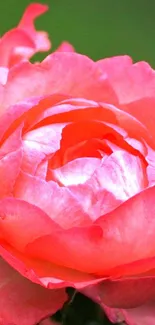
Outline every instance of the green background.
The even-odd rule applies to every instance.
[[[41,3],[47,3],[51,10],[38,19],[36,25],[37,27],[48,31],[52,40],[54,49],[59,45],[62,40],[68,40],[74,45],[77,51],[88,55],[94,59],[99,59],[104,57],[122,54],[129,54],[135,61],[144,60],[148,62],[155,67],[155,0],[68,0],[42,0]],[[0,34],[15,26],[18,22],[26,6],[33,1],[25,0],[0,0]]]

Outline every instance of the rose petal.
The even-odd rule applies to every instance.
[[[35,147],[36,149],[38,145],[40,147],[39,151],[49,155],[49,154],[53,153],[59,149],[60,147],[61,134],[63,129],[66,124],[64,123],[60,123],[58,124],[47,125],[28,132],[23,136],[23,141],[26,142],[34,142]]]
[[[101,160],[98,158],[86,158],[82,157],[84,158],[79,158],[72,161],[59,168],[51,170],[51,174],[50,174],[52,178],[64,186],[75,185],[82,184],[86,182],[100,165],[101,165]]]
[[[92,179],[88,180],[85,184],[80,184],[76,186],[69,186],[70,190],[79,202],[84,211],[89,215],[92,221],[95,221],[101,214],[105,214],[111,211],[120,205],[122,201],[118,198],[112,193],[105,188],[99,189],[97,185],[97,178],[95,179],[92,175]]]
[[[44,4],[36,3],[32,3],[27,7],[19,24],[18,27],[19,28],[26,31],[31,37],[35,43],[37,52],[38,51],[47,51],[50,49],[51,45],[46,32],[37,32],[35,29],[34,24],[34,20],[39,16],[46,12],[48,10],[48,6]]]
[[[39,31],[38,33],[35,29],[34,24],[35,17],[36,18],[48,10],[48,6],[42,4],[36,3],[32,4],[30,4],[26,9],[22,18],[18,26],[15,30],[15,33],[23,33],[23,35],[21,39],[21,41],[19,41],[19,37],[18,35],[13,38],[11,36],[11,43],[10,40],[5,41],[5,52],[6,50],[6,44],[10,49],[8,53],[8,64],[10,67],[18,63],[22,60],[27,58],[28,59],[37,52],[40,51],[47,51],[51,48],[51,44],[48,38],[48,34],[45,32]],[[6,36],[6,33],[2,39]],[[5,58],[5,63],[6,61],[6,56]]]
[[[64,123],[83,120],[87,120],[88,118],[88,113],[89,115],[89,119],[95,119],[95,110],[97,111],[97,115],[101,113],[100,106],[99,104],[91,100],[82,99],[80,98],[75,98],[65,97],[59,95],[59,102],[57,99],[57,103],[55,102],[52,106],[52,104],[49,100],[49,103],[45,110],[40,111],[40,113],[31,125],[31,128],[34,127],[36,128],[47,125],[52,124]],[[115,115],[112,113],[108,113],[110,119],[110,115]],[[54,96],[51,96],[51,100],[52,98]]]
[[[111,84],[118,97],[120,104],[124,104],[128,103],[147,97],[154,97],[155,87],[155,74],[154,70],[150,67],[148,63],[144,62],[139,62],[135,64],[132,64],[132,59],[127,56],[119,56],[117,57],[109,58],[101,60],[96,63],[99,68],[105,73],[106,73]]]
[[[44,160],[46,156],[45,155],[40,149],[40,145],[38,143],[38,145],[34,142],[23,141],[23,158],[21,168],[23,171],[33,175],[35,174],[37,169],[40,164]]]
[[[155,304],[153,303],[147,304],[142,306],[138,308],[131,309],[126,311],[127,310],[123,310],[122,313],[124,317],[124,319],[127,323],[129,325],[154,325],[155,313]]]
[[[24,62],[11,69],[8,78],[8,82],[6,85],[7,96],[6,101],[12,104],[32,96],[41,96],[58,93],[80,98],[83,97],[87,99],[99,100],[116,104],[117,103],[117,99],[105,76],[104,78],[102,74],[93,61],[82,55],[71,52],[55,52],[49,56],[40,64],[33,65],[28,62]],[[18,88],[18,93],[13,90]],[[10,93],[11,99],[7,98]]]
[[[5,85],[7,81],[8,73],[9,72],[8,68],[4,67],[0,67],[0,83],[1,85]]]
[[[155,117],[154,116],[155,98],[153,96],[151,97],[147,97],[149,98],[143,97],[143,98],[125,105],[122,105],[122,109],[124,110],[133,116],[138,120],[144,125],[146,126],[152,136],[155,142],[155,136],[154,121]]]
[[[59,52],[74,52],[75,51],[73,46],[69,43],[68,42],[64,42],[62,43],[61,43],[59,47],[58,47],[56,51]]]
[[[103,280],[102,278],[97,278],[90,274],[79,272],[75,270],[59,266],[52,263],[49,263],[43,260],[31,259],[27,257],[23,254],[18,251],[8,244],[4,242],[0,247],[0,253],[7,263],[8,263],[15,269],[23,276],[27,278],[34,283],[39,284],[45,287],[50,289],[61,288],[69,286],[72,286],[78,289],[83,288],[92,284],[96,284]]]
[[[43,258],[56,264],[74,268],[81,271],[108,276],[113,267],[120,266],[120,274],[121,272],[121,265],[134,262],[138,260],[154,257],[155,242],[154,237],[154,232],[155,224],[153,216],[154,212],[154,203],[155,187],[151,187],[129,199],[113,211],[98,219],[92,227],[82,228],[74,228],[63,231],[57,230],[59,231],[51,232],[51,234],[37,239],[27,246],[27,253],[35,257]],[[141,272],[145,271],[146,265],[141,262]],[[55,246],[55,250],[48,250],[49,247]],[[63,246],[63,256],[61,253]],[[147,264],[147,268],[149,269],[149,264]]]
[[[155,277],[149,277],[145,276],[143,277],[136,277],[123,279],[113,280],[114,281],[107,280],[98,285],[98,293],[100,297],[100,300],[106,305],[110,307],[119,308],[133,308],[139,306],[152,300],[155,296]]]
[[[78,54],[74,52],[55,52],[47,57],[43,62],[42,67],[51,71],[55,80],[54,86],[57,87],[57,92],[71,95],[75,97],[80,97],[88,99],[99,100],[103,100],[101,101],[116,103],[117,99],[112,89],[109,85],[107,81],[106,76],[101,73],[99,69],[96,69],[96,64],[86,56]],[[62,85],[61,80],[64,81]],[[72,93],[68,93],[69,90]],[[66,71],[68,72],[66,75]],[[59,62],[59,64],[56,63]]]
[[[13,29],[5,34],[1,39],[0,42],[0,50],[1,54],[0,61],[0,66],[5,67],[9,67],[11,58],[13,53],[17,47],[23,47],[31,49],[31,51],[34,51],[35,45],[33,41],[29,35],[23,30],[17,29]]]
[[[145,143],[145,145],[147,148],[147,153],[146,160],[148,164],[147,169],[147,175],[149,183],[149,186],[151,186],[155,184],[155,151],[149,146]]]
[[[23,277],[6,263],[4,260],[0,259],[0,318],[1,324],[32,325],[36,324],[42,319],[50,314],[54,314],[58,309],[61,309],[64,303],[67,299],[64,289],[54,290],[48,290],[38,285],[32,283]]]
[[[145,148],[144,141],[148,142],[151,146],[153,143],[149,134],[143,125],[130,115],[112,106],[104,104],[103,106],[90,109],[86,109],[75,110],[68,112],[49,117],[47,119],[46,123],[58,122],[59,118],[63,122],[69,121],[73,122],[65,126],[62,132],[62,136],[60,152],[57,152],[51,161],[51,166],[54,162],[54,168],[61,166],[56,164],[57,161],[61,164],[66,163],[71,160],[84,156],[98,157],[99,149],[104,152],[109,145],[107,142],[103,143],[103,140],[108,140],[111,136],[114,143],[120,147],[132,153],[138,154],[137,148],[142,154],[147,155],[147,148]],[[99,144],[94,152],[92,142],[92,141],[102,140],[103,148],[99,148]],[[97,121],[94,114],[98,114],[98,119]],[[142,142],[142,146],[137,145],[137,143]],[[69,137],[71,133],[73,137]],[[131,137],[132,141],[129,141]],[[61,156],[61,162],[60,159],[60,154]],[[89,113],[89,120],[88,116]]]
[[[23,137],[23,153],[22,170],[30,174],[34,175],[36,172],[36,170],[41,163],[49,156],[60,148],[60,143],[62,130],[65,124],[59,124],[49,125],[39,128],[36,129],[26,133]]]
[[[113,323],[120,322],[124,322],[128,325],[154,325],[155,313],[155,306],[154,302],[146,304],[145,304],[139,307],[131,309],[126,309],[128,310],[122,309],[118,309],[106,308],[108,307],[104,306],[104,309],[109,318]]]
[[[96,169],[90,178],[86,182],[85,184],[80,184],[77,186],[69,186],[71,191],[78,199],[84,210],[90,215],[93,220],[95,220],[102,215],[108,213],[130,197],[131,197],[143,189],[147,186],[147,179],[145,167],[143,163],[140,158],[130,154],[130,153],[124,151],[118,150],[105,159],[104,158],[102,164],[98,167]]]
[[[12,134],[8,136],[4,142],[2,143],[0,151],[0,156],[3,156],[19,149],[22,147],[22,136],[23,124],[19,125]]]
[[[48,161],[44,161],[42,162],[41,162],[38,166],[36,170],[35,175],[36,176],[44,180],[46,180],[47,176],[48,165]]]
[[[12,105],[7,108],[3,107],[2,108],[0,120],[0,140],[4,142],[6,138],[14,132],[16,128],[18,128],[24,121],[24,131],[28,129],[33,126],[33,125],[43,111],[44,111],[51,106],[55,105],[58,101],[58,103],[65,98],[66,98],[66,96],[60,95],[53,95],[42,99],[41,97],[26,99],[22,102],[15,105]],[[7,93],[5,93],[6,97],[10,102],[11,96],[14,94],[10,94],[10,98],[7,97]],[[13,97],[12,100],[13,102]]]
[[[0,161],[0,198],[7,196],[12,196],[15,183],[17,177],[19,173],[22,160],[22,150],[20,149],[17,150],[12,152],[4,156]]]
[[[37,238],[41,235],[49,234],[51,230],[49,229],[57,230],[57,225],[53,221],[53,220],[49,218],[47,214],[37,207],[21,200],[13,198],[5,198],[0,201],[0,223],[1,237],[7,241],[9,237],[9,242],[15,247],[21,251],[24,250],[25,245],[35,238]]]
[[[111,322],[115,324],[116,322],[117,324],[117,322],[121,324],[121,321],[122,323],[124,321],[124,317],[121,311],[121,310],[113,308],[111,308],[103,304],[101,305],[108,318]]]
[[[16,187],[14,193],[15,197],[19,198],[34,205],[39,207],[49,215],[52,221],[53,220],[64,228],[69,228],[75,226],[82,226],[90,224],[91,220],[88,215],[84,212],[79,203],[69,190],[70,189],[60,187],[54,182],[47,182],[36,177],[33,177],[25,173],[21,173],[16,183]]]

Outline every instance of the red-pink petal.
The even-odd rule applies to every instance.
[[[58,150],[60,147],[61,134],[63,129],[66,124],[64,123],[58,123],[56,124],[46,125],[28,132],[23,136],[23,141],[27,143],[30,142],[30,143],[34,143],[34,147],[37,149],[38,146],[38,151],[39,151],[47,155],[51,154]]]
[[[155,135],[154,122],[155,118],[154,111],[155,103],[155,99],[152,95],[152,97],[144,97],[138,100],[132,102],[128,104],[122,106],[121,108],[133,116],[138,120],[144,125],[145,125],[148,130],[155,141]]]
[[[47,157],[56,151],[60,148],[61,133],[63,128],[65,124],[58,123],[60,124],[47,125],[43,127],[39,128],[36,129],[26,133],[23,137],[23,148],[24,154],[23,152],[22,170],[28,173],[33,175],[35,174],[37,169],[42,162],[45,161],[46,157]]]
[[[22,102],[15,105],[11,105],[14,101],[14,95],[18,95],[14,87],[13,89],[14,93],[10,92],[9,88],[9,93],[7,93],[7,88],[6,90],[4,95],[5,95],[3,99],[4,99],[5,105],[2,107],[0,123],[0,142],[3,138],[3,141],[19,126],[24,122],[24,131],[33,127],[33,126],[38,120],[40,116],[45,111],[50,107],[57,104],[58,103],[65,98],[66,98],[66,96],[60,95],[52,95],[44,98],[38,97],[24,99]],[[13,86],[13,84],[11,81],[11,85]]]
[[[154,325],[155,315],[155,306],[154,302],[150,303],[147,303],[139,307],[130,309],[122,309],[108,308],[108,307],[104,305],[103,307],[109,319],[114,323],[118,322],[120,323],[122,322],[128,325]]]
[[[25,101],[21,103],[16,105],[12,105],[10,101],[11,106],[8,105],[8,108],[2,107],[0,122],[0,141],[7,139],[10,134],[12,134],[15,129],[20,126],[25,119],[26,118],[25,113],[32,109],[32,107],[33,107],[39,103],[41,101],[37,98]],[[7,98],[7,93],[6,96]]]
[[[8,47],[7,57],[4,55],[1,57],[2,65],[9,65],[10,67],[18,63],[24,59],[30,58],[34,54],[39,51],[47,51],[51,48],[51,44],[48,38],[48,33],[41,31],[36,31],[34,24],[35,18],[39,16],[49,9],[46,5],[35,3],[29,5],[26,9],[22,18],[17,28],[9,32],[15,34],[15,36],[11,34],[6,40],[5,39],[7,34],[2,37],[2,41],[5,40],[5,49]]]
[[[0,320],[1,324],[32,325],[36,324],[42,319],[46,317],[55,313],[59,308],[60,310],[67,299],[64,289],[54,290],[49,290],[42,287],[36,284],[31,283],[30,281],[23,277],[16,271],[5,262],[4,260],[0,259]]]
[[[84,158],[79,158],[72,161],[59,168],[51,170],[51,177],[59,183],[63,185],[63,186],[76,185],[85,183],[91,176],[95,171],[101,164],[101,160],[98,158],[94,158],[88,157],[90,158],[86,158],[82,157]]]
[[[130,197],[142,190],[147,184],[147,179],[145,167],[143,163],[140,158],[121,150],[116,151],[108,157],[104,158],[100,166],[96,166],[96,169],[89,179],[83,184],[75,185],[69,187],[71,191],[78,199],[84,210],[95,220],[102,215],[107,213],[115,208]]]
[[[48,161],[44,161],[42,162],[41,162],[38,166],[36,170],[35,175],[36,176],[44,180],[46,180],[47,176],[48,165]]]
[[[101,140],[106,139],[113,135],[117,145],[131,152],[133,151],[132,148],[134,148],[144,155],[146,155],[147,151],[144,144],[144,140],[151,145],[153,145],[152,139],[146,128],[137,120],[133,117],[127,113],[122,111],[111,105],[104,104],[92,107],[86,106],[66,105],[62,101],[62,105],[55,106],[53,109],[47,110],[44,115],[45,119],[44,123],[54,123],[71,121],[64,129],[62,133],[61,150],[61,154],[67,156],[67,152],[70,152],[69,156],[73,156],[72,159],[75,158],[71,151],[75,150],[77,145],[87,140],[92,141],[94,137]],[[89,151],[89,156],[91,156],[91,148]],[[46,120],[46,113],[49,114]],[[81,147],[78,153],[82,152]],[[139,146],[139,142],[143,144]],[[87,101],[87,106],[90,103]],[[72,134],[72,137],[69,135]],[[92,105],[91,101],[90,105]],[[66,158],[65,161],[66,164]]]
[[[64,42],[62,43],[61,43],[59,47],[58,47],[56,51],[59,52],[74,52],[75,51],[73,46],[69,43],[68,42]]]
[[[76,228],[60,231],[51,232],[51,234],[37,239],[27,246],[27,252],[32,256],[37,256],[48,260],[60,265],[73,268],[80,271],[103,275],[107,276],[110,273],[112,268],[120,266],[120,276],[121,274],[121,265],[123,269],[124,264],[131,263],[138,260],[154,257],[155,245],[155,239],[154,235],[155,227],[155,222],[153,217],[154,213],[154,203],[155,187],[151,187],[141,192],[128,200],[113,211],[98,219],[92,227],[82,228]],[[138,273],[146,271],[146,265],[141,262],[141,268]],[[54,245],[55,249],[53,250],[48,250],[48,247]],[[149,263],[147,263],[147,267],[149,270]],[[61,253],[63,246],[63,256]]]
[[[147,148],[147,153],[146,160],[148,164],[147,169],[147,173],[149,184],[149,186],[151,186],[155,184],[155,152],[152,148],[145,144]]]
[[[119,103],[122,104],[130,103],[137,100],[147,97],[154,97],[155,89],[155,73],[153,69],[145,62],[139,62],[135,64],[132,64],[132,60],[127,56],[117,56],[119,57],[114,57],[101,60],[96,63],[98,67],[102,70],[102,72],[106,74],[109,80],[109,81],[117,95],[119,100]]]
[[[111,281],[109,280],[104,281],[100,284],[98,286],[98,293],[102,302],[106,305],[111,307],[118,308],[134,308],[154,299],[155,295],[155,277],[144,276],[142,277],[138,277],[124,278],[116,280]],[[92,290],[93,292],[93,288],[92,286]]]
[[[0,160],[0,198],[7,196],[12,196],[15,183],[16,180],[20,170],[22,159],[22,150],[20,149],[17,150],[12,152],[6,155],[2,158]]]
[[[6,140],[2,143],[0,152],[0,156],[3,156],[19,149],[22,147],[22,136],[23,124],[20,124],[19,127],[17,127],[13,133],[7,137],[6,136]]]
[[[7,81],[8,73],[9,72],[8,68],[4,67],[0,67],[0,83],[1,85],[5,85]]]
[[[54,82],[54,85],[58,93],[64,93],[75,97],[79,97],[89,99],[97,100],[97,101],[101,100],[107,102],[116,103],[117,99],[113,90],[109,85],[107,79],[96,66],[94,62],[87,57],[73,52],[55,52],[47,57],[42,63],[42,69],[49,70],[49,74],[52,72],[51,76]]]
[[[83,210],[80,204],[68,189],[64,187],[59,187],[56,183],[52,181],[47,183],[47,182],[36,177],[33,177],[27,174],[21,173],[16,183],[16,187],[14,193],[16,197],[21,199],[34,205],[39,207],[49,215],[52,221],[53,220],[64,228],[69,228],[75,226],[84,226],[90,224],[91,220],[87,214]]]
[[[154,302],[143,305],[137,308],[126,310],[122,310],[122,313],[124,317],[123,319],[127,324],[128,325],[154,325],[155,315],[155,304]]]
[[[114,92],[105,76],[103,76],[101,71],[96,66],[94,62],[87,57],[73,52],[55,52],[49,56],[40,64],[33,65],[28,62],[24,62],[12,68],[8,76],[8,82],[6,85],[7,96],[6,101],[12,104],[16,102],[32,96],[40,96],[58,93],[80,98],[82,97],[89,99],[117,104],[117,99]],[[10,93],[11,99],[8,97]],[[16,90],[18,87],[18,94]]]
[[[9,237],[9,243],[21,251],[23,251],[25,246],[31,241],[37,238],[41,235],[46,235],[50,233],[51,229],[54,231],[57,227],[55,223],[50,218],[47,214],[37,207],[21,200],[14,198],[5,198],[0,201],[0,223],[1,237],[8,241]]]
[[[20,47],[24,47],[32,50],[33,51],[35,47],[35,45],[33,41],[29,35],[23,30],[17,29],[13,29],[5,34],[1,39],[0,42],[0,49],[1,53],[0,62],[0,66],[4,67],[8,67],[10,64],[10,62],[12,55],[16,48]]]
[[[124,317],[122,314],[121,310],[113,308],[111,308],[103,304],[101,305],[108,318],[111,322],[115,324],[116,322],[117,324],[117,322],[121,324],[122,321],[123,323]]]
[[[26,172],[33,175],[35,174],[37,169],[40,164],[45,158],[46,157],[44,153],[40,150],[37,149],[40,149],[40,145],[34,142],[23,141],[23,157],[21,169],[25,172]]]
[[[36,50],[41,51],[47,51],[50,49],[51,45],[46,32],[37,32],[35,29],[34,24],[34,20],[39,16],[46,12],[48,10],[48,6],[44,4],[38,3],[32,3],[27,7],[19,24],[18,27],[19,28],[23,30],[25,30],[26,33],[28,33],[35,43],[36,47]]]
[[[67,287],[68,286],[72,286],[78,289],[80,289],[92,284],[97,284],[104,279],[99,278],[99,279],[92,275],[87,273],[79,272],[75,270],[59,266],[55,264],[46,262],[45,260],[33,259],[26,257],[26,255],[21,253],[8,244],[4,242],[0,247],[0,254],[4,260],[8,263],[23,276],[27,278],[34,283],[42,285],[43,287],[51,289]]]

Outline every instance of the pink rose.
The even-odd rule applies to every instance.
[[[58,50],[39,63],[32,64],[27,59],[38,50],[49,49],[49,42],[45,32],[36,32],[33,26],[33,19],[47,8],[43,5],[35,4],[29,6],[18,27],[2,37],[0,45],[1,52],[0,85],[1,106],[0,125],[1,156],[0,165],[0,252],[2,257],[0,278],[4,285],[0,290],[0,296],[7,303],[2,319],[20,324],[22,320],[17,318],[17,310],[11,315],[7,298],[13,285],[18,295],[12,298],[11,303],[17,305],[18,298],[25,317],[25,324],[30,325],[60,308],[66,299],[65,286],[72,286],[86,293],[102,305],[124,309],[151,303],[155,295],[154,277],[155,261],[155,218],[155,129],[154,125],[155,89],[155,72],[146,62],[133,63],[128,56],[115,57],[94,62],[86,56],[75,53],[69,43],[63,43]],[[25,287],[30,288],[28,293],[39,307],[37,317],[32,307],[31,316],[27,321],[24,301],[19,299],[19,293],[24,282],[23,299],[25,294]],[[9,277],[5,276],[4,268],[8,269]],[[36,294],[39,289],[43,295]],[[51,303],[47,309],[49,298]],[[11,269],[6,262],[16,270]],[[44,301],[38,302],[39,297]]]

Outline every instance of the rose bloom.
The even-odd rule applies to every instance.
[[[125,320],[130,325],[154,325],[155,313],[155,144],[155,72],[146,62],[135,63],[127,56],[114,57],[94,62],[86,56],[75,53],[73,47],[65,42],[56,51],[49,55],[40,63],[30,63],[29,58],[38,51],[50,50],[50,43],[46,33],[36,31],[33,24],[34,19],[48,8],[44,5],[32,4],[27,9],[18,27],[5,34],[0,40],[0,93],[1,99],[0,122],[0,235],[0,319],[3,324],[32,325],[61,308],[66,299],[65,286],[72,286],[90,296],[103,307],[113,322]]]

